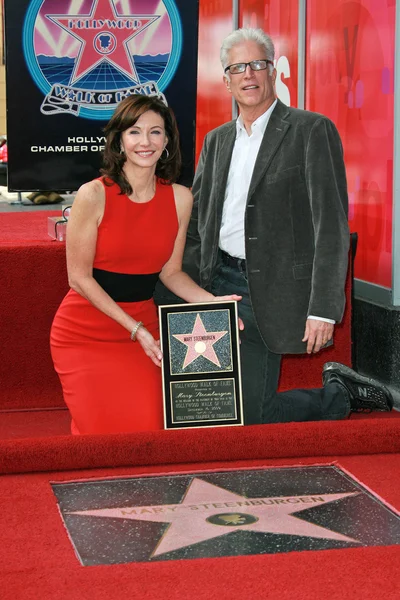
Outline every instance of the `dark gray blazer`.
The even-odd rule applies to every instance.
[[[255,316],[261,334],[270,350],[277,353],[300,353],[306,350],[302,340],[307,315],[329,318],[339,322],[342,318],[345,302],[344,288],[348,262],[349,232],[347,220],[347,186],[341,141],[336,128],[329,119],[319,114],[288,107],[278,100],[268,123],[256,162],[247,199],[245,218],[245,240],[249,290]],[[183,267],[203,288],[210,289],[217,266],[219,235],[226,184],[236,133],[236,121],[230,121],[207,134],[193,183],[194,205],[188,232]]]

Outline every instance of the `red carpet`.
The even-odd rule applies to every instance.
[[[399,509],[400,480],[398,476],[400,444],[400,421],[395,419],[292,424],[204,430],[162,432],[119,436],[89,436],[34,440],[0,443],[1,472],[21,471],[0,477],[0,510],[3,517],[2,528],[0,588],[2,600],[70,600],[145,598],[149,600],[180,600],[184,598],[227,600],[279,599],[294,600],[375,600],[381,596],[388,600],[398,599],[400,575],[400,546],[357,548],[268,555],[172,561],[91,567],[80,567],[61,521],[49,482],[103,477],[228,468],[337,463],[395,508]],[[37,471],[44,469],[58,469],[51,473],[26,473],[30,469]]]
[[[0,440],[24,438],[28,437],[33,438],[55,436],[69,435],[70,431],[70,416],[68,410],[66,409],[53,409],[18,411],[9,411],[0,413]],[[400,411],[393,411],[389,414],[385,413],[361,414],[352,414],[349,420],[372,420],[394,418],[400,418]]]
[[[27,206],[26,211],[18,212],[0,213],[0,245],[24,245],[51,244],[52,240],[47,233],[47,218],[58,216],[62,218],[62,211],[48,210],[35,210]]]
[[[49,332],[53,317],[62,298],[67,289],[65,262],[65,246],[55,242],[41,245],[0,246],[0,265],[1,297],[0,326],[2,341],[0,352],[0,409],[51,407],[64,405],[58,379],[52,365],[49,344]]]
[[[53,317],[62,298],[68,289],[65,260],[65,244],[51,240],[47,233],[47,217],[61,214],[54,211],[33,211],[9,213],[0,213],[0,269],[1,293],[0,328],[2,335],[2,344],[0,350],[0,409],[33,408],[64,406],[59,382],[52,365],[49,346],[49,332]]]
[[[0,473],[20,473],[58,470],[167,464],[271,458],[291,458],[295,457],[361,454],[400,453],[400,419],[387,417],[380,419],[313,422],[250,426],[146,432],[122,434],[42,437],[13,440],[0,440]]]
[[[60,435],[70,435],[70,424],[71,420],[69,412],[65,407],[60,409],[36,410],[0,412],[0,440],[9,439],[14,439],[30,437],[44,437]]]
[[[0,486],[2,514],[8,514],[2,529],[2,543],[0,548],[2,600],[108,600],[144,599],[149,600],[179,600],[192,598],[198,600],[254,600],[258,599],[311,600],[376,600],[381,597],[390,600],[398,600],[400,569],[400,554],[398,546],[364,548],[212,559],[203,559],[88,567],[80,567],[59,516],[48,481],[107,476],[122,476],[165,471],[158,469],[126,469],[107,470],[21,476],[9,476],[2,479]],[[389,483],[396,462],[383,455],[372,457],[359,456],[340,458],[339,464],[398,508],[398,481]],[[287,461],[251,461],[246,464],[218,463],[218,467],[286,465],[299,463],[298,459]],[[197,465],[197,469],[216,468],[216,464]],[[182,465],[179,470],[190,469],[190,465]],[[309,464],[310,460],[302,460],[302,464]],[[326,461],[316,458],[319,464]]]
[[[65,244],[51,240],[47,234],[47,217],[60,214],[54,211],[28,211],[21,213],[0,213],[0,266],[1,296],[0,329],[2,333],[2,344],[0,348],[0,410],[49,408],[64,406],[59,382],[53,368],[49,347],[49,334],[51,323],[58,306],[68,289],[65,260]],[[292,356],[284,358],[280,386],[282,390],[292,387],[319,387],[321,383],[321,373],[324,362],[332,360],[351,365],[351,354],[350,309],[348,304],[344,322],[336,328],[335,346],[315,356]]]
[[[195,430],[149,432],[125,435],[75,437],[68,435],[69,417],[66,410],[41,410],[36,412],[30,409],[63,406],[59,385],[53,370],[48,345],[49,328],[58,305],[67,290],[64,246],[47,238],[47,212],[0,214],[0,278],[2,285],[0,326],[2,333],[0,364],[0,409],[28,409],[0,414],[0,510],[1,518],[0,571],[1,600],[112,600],[141,599],[252,600],[260,598],[286,600],[375,600],[382,596],[389,600],[399,598],[400,564],[399,546],[376,547],[269,555],[173,561],[92,567],[80,567],[61,521],[49,482],[84,478],[242,467],[331,463],[336,461],[387,502],[399,509],[400,420],[397,412],[343,421]],[[350,312],[348,308],[344,324],[337,328],[335,347],[316,357],[286,357],[283,365],[281,388],[296,386],[312,387],[321,385],[321,365],[328,360],[351,363]]]

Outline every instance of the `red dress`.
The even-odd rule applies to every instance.
[[[161,370],[145,354],[140,344],[130,340],[129,332],[71,289],[62,302],[54,319],[51,331],[51,350],[55,368],[62,384],[64,398],[72,417],[71,433],[108,433],[163,429]],[[178,222],[172,186],[157,183],[155,196],[148,203],[134,203],[124,194],[119,194],[120,189],[116,184],[105,186],[106,198],[104,216],[99,227],[93,271],[100,274],[99,284],[111,294],[101,282],[111,276],[111,289],[115,278],[120,284],[115,298],[119,305],[137,321],[142,321],[155,339],[159,339],[157,310],[152,298],[157,275],[171,255],[178,230]],[[140,295],[143,289],[143,280],[146,299],[135,301],[118,301],[118,292],[123,297],[132,281]]]

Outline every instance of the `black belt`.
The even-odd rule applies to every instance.
[[[222,250],[220,250],[223,263],[230,267],[235,268],[239,270],[246,270],[246,260],[241,258],[231,256],[229,254]]]
[[[137,302],[151,299],[158,279],[159,273],[147,274],[127,274],[119,273],[93,268],[93,277],[99,284],[111,297],[115,302]]]

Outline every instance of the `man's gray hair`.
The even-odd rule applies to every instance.
[[[228,65],[228,55],[233,46],[246,41],[251,41],[255,42],[264,48],[266,54],[265,58],[274,62],[275,50],[273,42],[270,36],[265,33],[262,29],[248,28],[240,28],[230,33],[222,42],[220,53],[220,58],[223,69],[225,69]],[[270,72],[272,71],[273,67],[271,67]],[[260,56],[259,59],[264,58]]]

